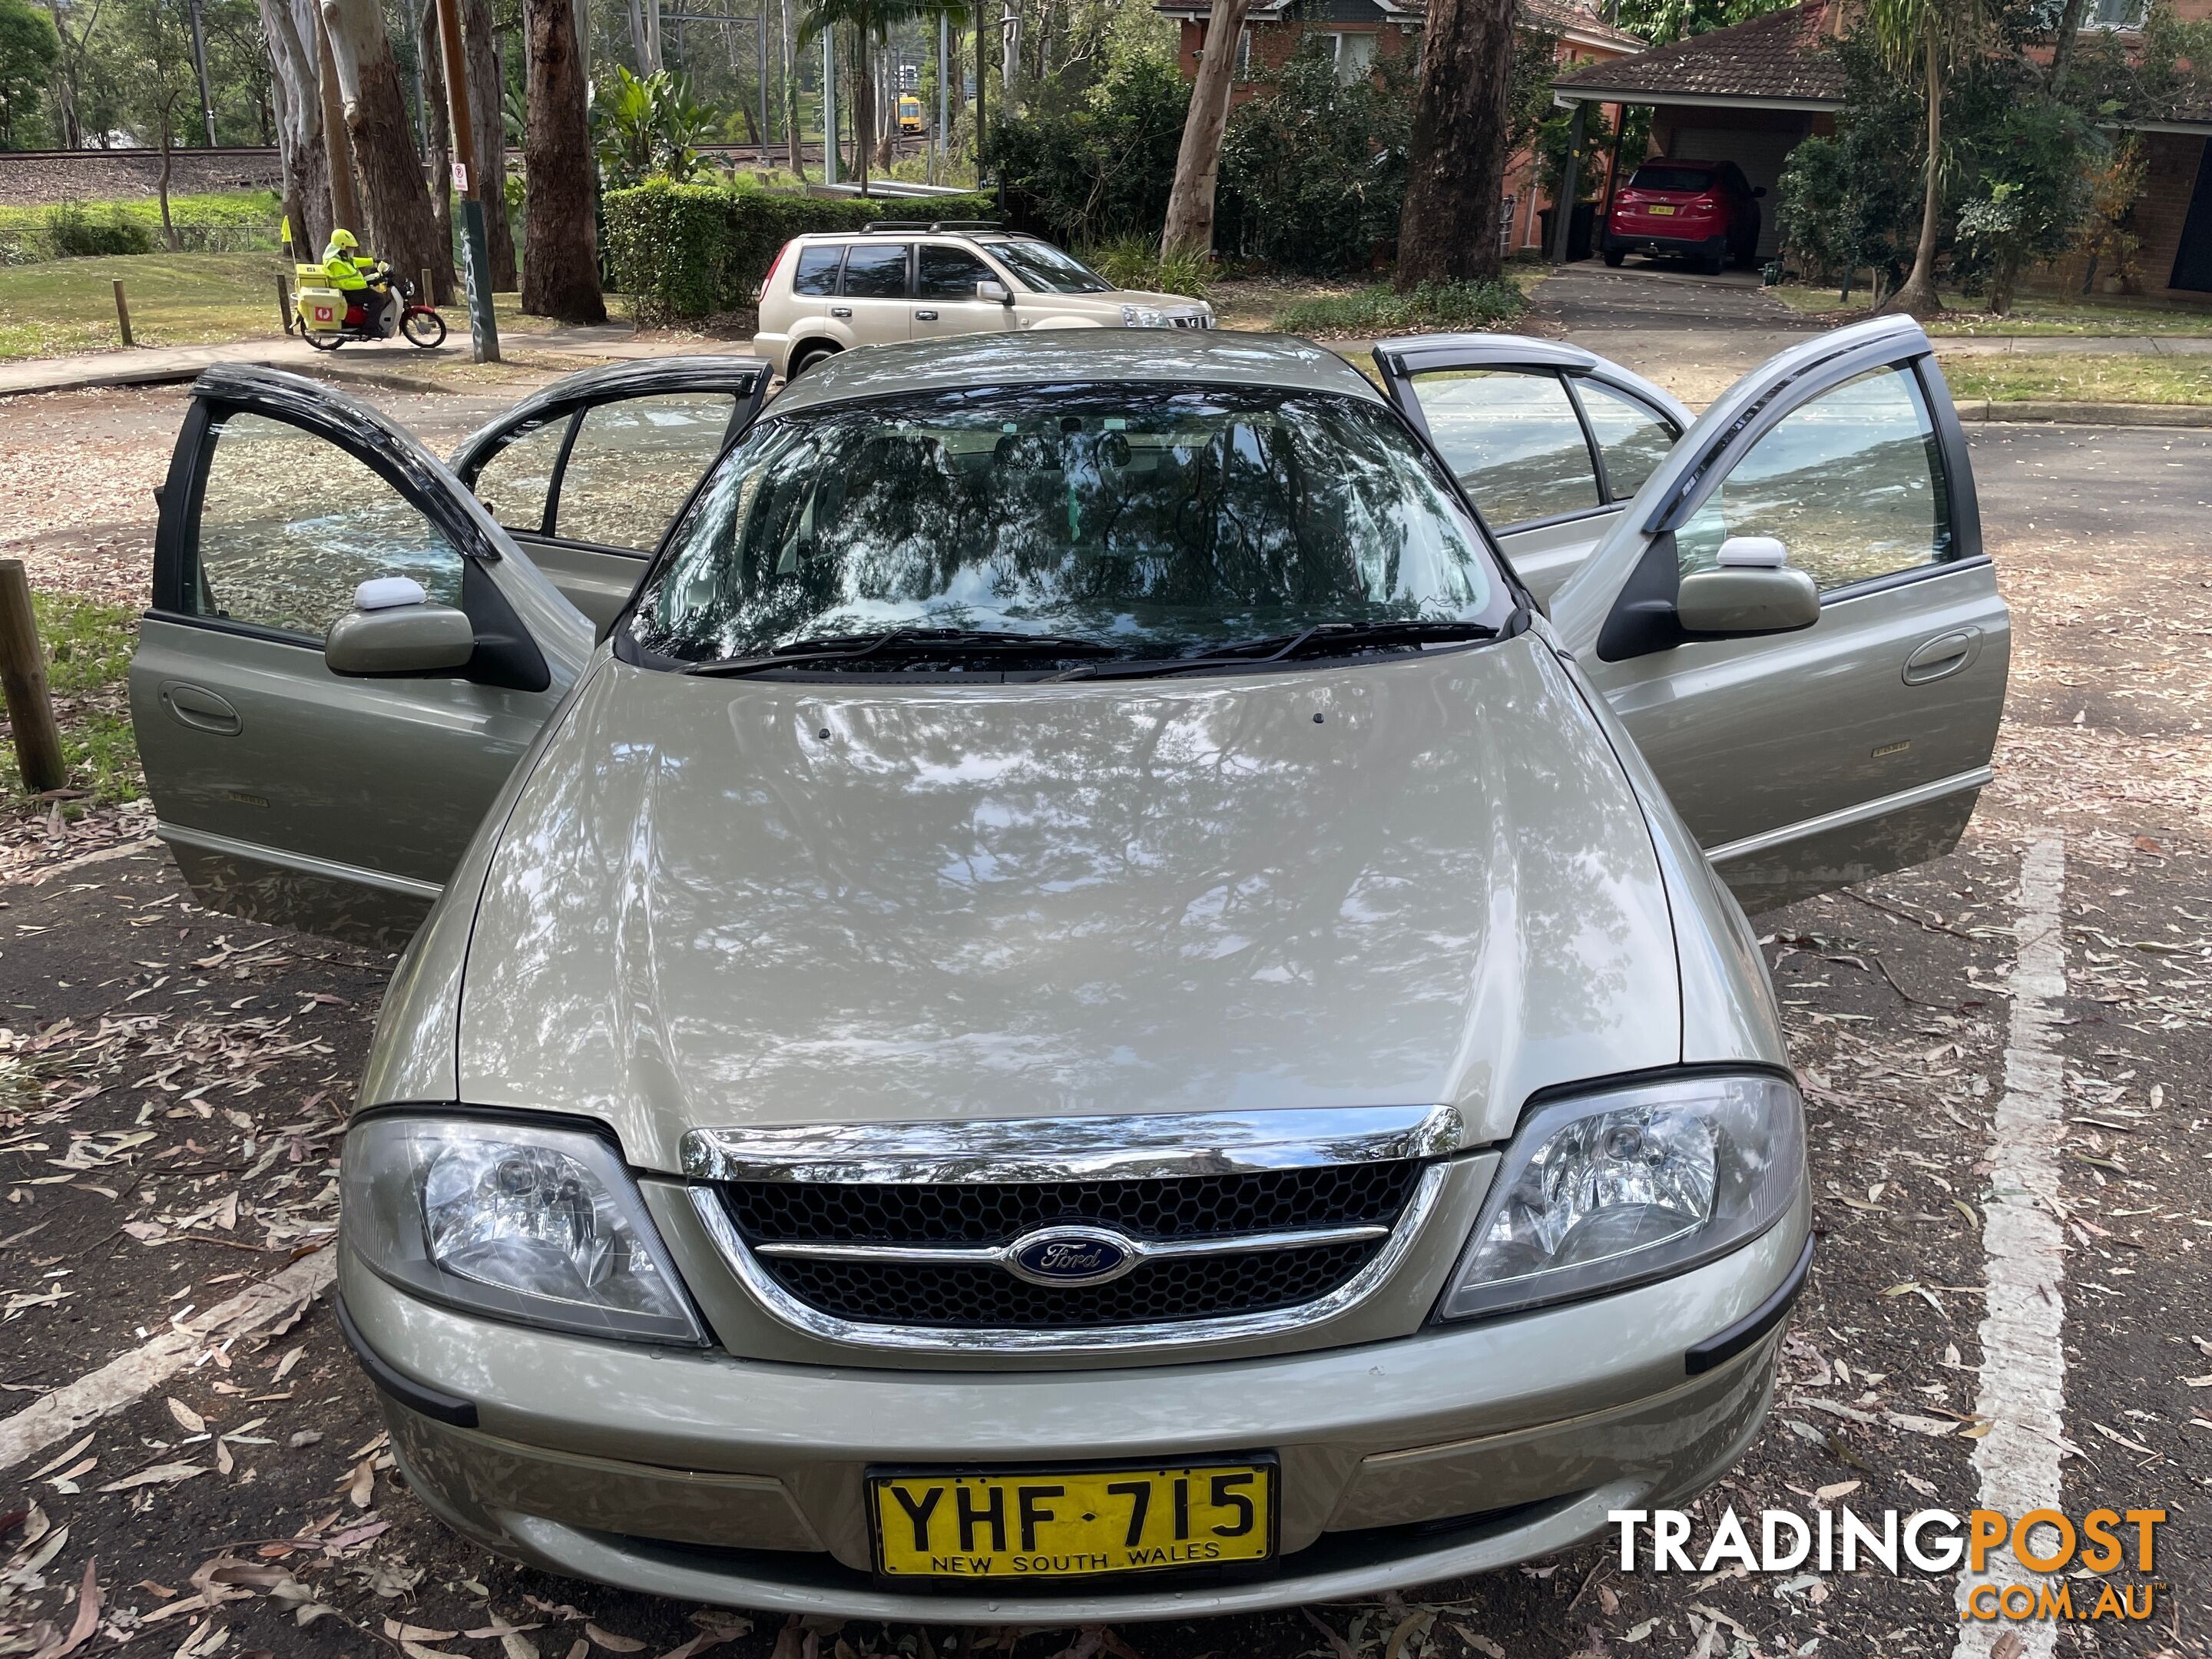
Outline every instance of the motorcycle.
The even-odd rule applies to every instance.
[[[314,282],[316,286],[301,286],[295,297],[295,313],[301,334],[313,349],[333,352],[348,341],[381,341],[399,334],[417,348],[427,349],[443,344],[448,332],[446,323],[434,307],[416,302],[416,289],[411,283],[389,279],[364,289],[341,290],[324,285],[328,277],[321,266],[299,266],[301,283]]]

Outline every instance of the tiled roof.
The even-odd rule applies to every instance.
[[[1825,46],[1824,24],[1829,0],[1806,0],[1806,3],[1736,25],[1701,33],[1627,58],[1601,63],[1559,79],[1558,90],[1620,92],[1626,94],[1764,100],[1791,103],[1841,103],[1844,88],[1842,67]]]
[[[1517,0],[1518,18],[1522,24],[1561,36],[1571,33],[1579,40],[1612,46],[1625,52],[1638,52],[1647,45],[1644,38],[1604,22],[1594,9],[1573,3],[1571,0]]]
[[[1295,21],[1307,23],[1401,21],[1419,26],[1426,14],[1425,0],[1308,0],[1294,4],[1292,0],[1255,0],[1247,15],[1250,21]],[[1522,23],[1547,33],[1573,35],[1583,42],[1613,46],[1624,52],[1639,51],[1645,44],[1644,38],[1604,22],[1595,8],[1568,0],[1518,0],[1518,12]],[[1211,12],[1212,0],[1158,0],[1154,9],[1168,16],[1203,18]]]

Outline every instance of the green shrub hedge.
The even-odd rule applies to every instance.
[[[790,239],[802,234],[855,230],[873,220],[905,218],[928,220],[994,217],[994,204],[988,195],[967,195],[912,201],[849,199],[720,185],[677,185],[656,179],[634,188],[608,191],[604,198],[610,286],[629,296],[641,323],[702,318],[749,308],[776,252]]]

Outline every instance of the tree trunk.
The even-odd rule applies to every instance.
[[[272,62],[270,86],[276,122],[286,216],[293,230],[295,254],[302,261],[313,258],[329,234],[331,213],[327,155],[324,149],[316,56],[304,43],[290,0],[258,0],[258,9]]]
[[[180,252],[179,240],[171,215],[170,191],[172,172],[171,147],[171,112],[166,109],[161,112],[161,168],[158,185],[160,214],[167,250],[173,254]]]
[[[2062,91],[2067,80],[2071,59],[2086,9],[2086,0],[2066,0],[2056,32],[2053,58],[2050,76],[2050,84],[2054,91]]]
[[[60,121],[63,148],[74,149],[82,147],[82,136],[78,118],[76,95],[82,72],[82,43],[74,41],[69,33],[59,0],[48,0],[48,6],[62,47],[52,76],[54,94]]]
[[[873,131],[873,94],[866,27],[854,28],[853,77],[852,93],[854,169],[860,195],[866,197],[869,179],[868,169]]]
[[[1425,283],[1495,278],[1500,268],[1502,202],[1508,146],[1510,75],[1516,52],[1514,0],[1432,0],[1411,131],[1407,185],[1401,212],[1395,283],[1401,290]]]
[[[1924,44],[1928,149],[1925,167],[1923,217],[1913,264],[1904,283],[1878,308],[1886,311],[1900,311],[1920,319],[1940,314],[1943,309],[1935,288],[1933,271],[1939,235],[1941,210],[1940,156],[1943,82],[1936,23],[1931,20]]]
[[[374,253],[403,275],[430,267],[435,290],[428,303],[450,304],[453,289],[449,245],[438,242],[421,161],[413,144],[403,89],[381,9],[376,0],[322,0],[322,12],[343,100],[343,118],[362,182]]]
[[[344,118],[343,104],[326,29],[323,26],[318,0],[301,0],[305,9],[302,27],[313,34],[318,61],[317,86],[333,228],[342,227],[358,233],[366,228],[356,188],[356,175]]]
[[[606,319],[599,276],[592,198],[592,160],[582,68],[570,0],[526,0],[527,106],[524,268],[521,295],[523,312],[576,324],[599,324]]]
[[[511,223],[507,212],[503,81],[495,40],[490,0],[459,0],[465,53],[468,63],[471,125],[474,131],[476,163],[483,179],[479,192],[484,204],[491,285],[495,291],[513,291],[517,284],[516,254]]]
[[[802,183],[806,180],[803,154],[803,143],[795,56],[794,27],[790,0],[781,0],[781,24],[779,33],[788,167]]]
[[[1249,0],[1214,0],[1182,136],[1161,244],[1164,256],[1186,252],[1204,255],[1212,252],[1218,168],[1238,46]]]
[[[416,48],[422,76],[422,103],[433,218],[440,246],[447,254],[435,264],[440,268],[450,267],[453,235],[451,185],[453,140],[442,58],[442,41],[435,0],[426,0],[421,9]]]

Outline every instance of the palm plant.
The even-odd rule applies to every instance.
[[[714,125],[711,112],[693,101],[684,77],[663,70],[641,78],[617,64],[612,82],[594,100],[591,113],[599,161],[615,187],[632,185],[649,177],[665,177],[677,183],[689,183],[702,168],[696,149]]]
[[[1918,74],[1925,97],[1926,154],[1922,220],[1913,264],[1906,280],[1884,306],[1922,319],[1939,313],[1942,308],[1933,283],[1942,207],[1942,118],[1944,96],[1954,63],[1978,39],[1982,18],[1979,0],[1869,0],[1863,21],[1881,56],[1900,74]]]
[[[813,44],[828,28],[843,28],[850,41],[857,179],[863,196],[867,191],[869,156],[874,143],[875,100],[871,70],[872,46],[886,46],[893,24],[945,15],[957,23],[967,16],[967,0],[805,0],[799,18],[798,46],[801,50]],[[833,112],[824,108],[825,144],[834,126]]]

